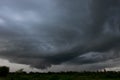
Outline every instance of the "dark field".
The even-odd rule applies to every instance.
[[[10,73],[5,77],[1,77],[0,80],[120,80],[120,72],[83,72],[79,73],[75,72],[65,72],[67,73],[61,72],[63,73],[28,73],[30,74],[24,73]]]

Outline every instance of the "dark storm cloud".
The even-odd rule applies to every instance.
[[[35,67],[44,69],[45,68],[49,67],[52,65],[58,65],[62,63],[70,64],[74,63],[75,64],[89,64],[104,61],[111,59],[117,58],[120,56],[115,56],[119,54],[119,50],[118,49],[118,53],[111,54],[106,52],[111,51],[115,51],[119,48],[120,34],[119,29],[120,14],[119,16],[120,11],[119,8],[120,8],[119,4],[120,4],[119,0],[76,0],[72,1],[68,0],[3,0],[5,1],[0,1],[0,56],[9,60],[12,62],[20,63],[24,64],[28,64]],[[91,54],[95,54],[95,56],[90,56]],[[93,53],[95,52],[99,52],[97,54]],[[89,53],[89,52],[94,52],[90,54]]]

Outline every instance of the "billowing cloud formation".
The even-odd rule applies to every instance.
[[[119,0],[76,0],[72,1],[68,0],[6,0],[2,1],[2,0],[0,2],[0,56],[13,62],[25,64],[28,64],[34,67],[41,68],[43,69],[51,66],[52,65],[58,65],[63,63],[68,64],[89,64],[97,62],[102,62],[111,59],[119,58],[119,54],[120,28],[119,20],[120,18],[120,8],[119,4],[120,4]]]

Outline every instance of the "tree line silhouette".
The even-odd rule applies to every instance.
[[[95,80],[93,79],[97,80],[102,79],[100,80],[104,79],[109,80],[109,79],[111,80],[115,80],[117,78],[119,80],[120,80],[120,71],[105,71],[107,70],[100,71],[88,72],[90,71],[76,72],[71,72],[73,71],[65,72],[49,72],[45,73],[35,72],[30,72],[28,73],[24,71],[24,69],[17,70],[16,72],[11,72],[9,71],[9,67],[3,66],[1,66],[0,69],[0,77],[4,77],[8,78],[4,80],[60,80],[58,79],[65,80],[77,80],[81,79],[79,80],[85,79],[92,80],[90,79]],[[76,79],[77,78],[79,79]]]

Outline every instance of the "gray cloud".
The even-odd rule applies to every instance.
[[[119,28],[120,30],[119,21],[120,17],[119,12],[120,14],[119,8],[120,8],[119,4],[120,4],[119,0],[113,1],[115,0],[77,0],[73,1],[65,0],[67,1],[61,0],[30,0],[32,1],[26,0],[3,0],[5,1],[0,1],[0,11],[1,9],[0,16],[0,54],[1,58],[4,58],[9,60],[12,62],[26,64],[39,68],[44,69],[48,67],[51,67],[51,65],[58,65],[63,63],[68,64],[90,64],[98,62],[102,62],[111,59],[119,58],[118,53],[115,52],[118,51],[119,52],[118,48],[119,48],[120,35]],[[115,53],[108,53],[109,51],[113,51]]]

